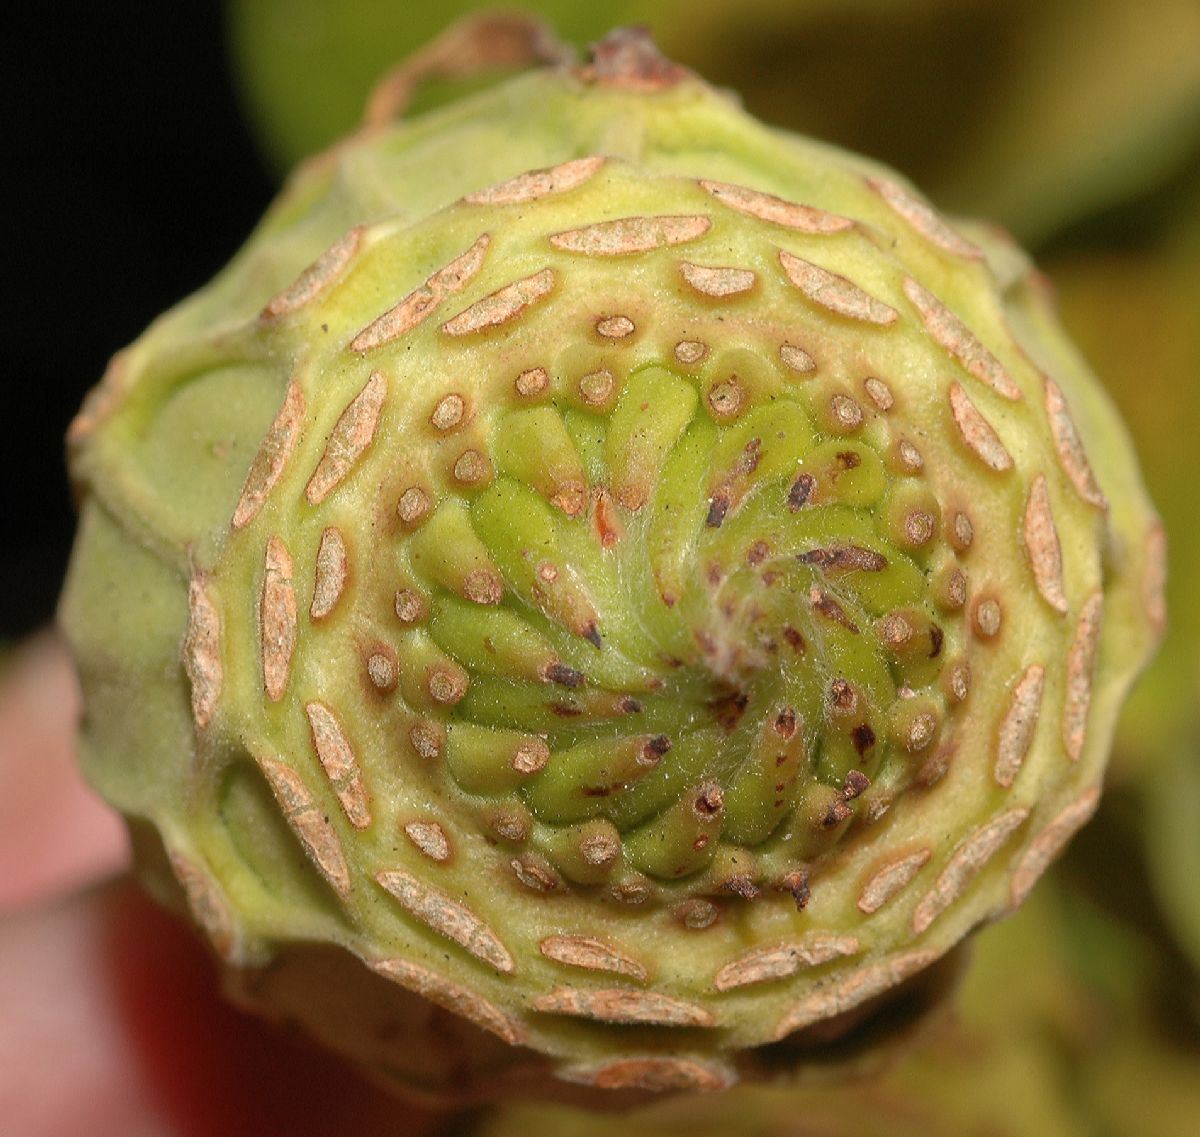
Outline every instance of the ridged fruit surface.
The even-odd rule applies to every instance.
[[[186,898],[244,1000],[296,1021],[395,1085],[470,1101],[507,1091],[717,1089],[824,1047],[984,922],[1010,912],[1095,807],[1116,710],[1162,628],[1163,539],[1118,418],[1055,324],[1042,281],[1001,233],[950,224],[895,173],[816,142],[772,131],[632,34],[615,34],[582,66],[543,67],[413,122],[376,123],[301,169],[231,267],[120,354],[70,430],[83,518],[61,613],[86,685],[85,763],[97,787],[130,818],[148,878]]]

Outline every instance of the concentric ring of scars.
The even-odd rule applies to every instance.
[[[815,829],[824,845],[862,841],[855,811],[880,767],[899,753],[877,703],[893,691],[937,697],[908,727],[926,748],[941,731],[952,739],[922,769],[952,748],[970,653],[988,648],[1000,621],[979,614],[997,601],[970,585],[971,518],[916,498],[885,523],[874,511],[887,483],[863,490],[877,468],[917,488],[944,481],[943,466],[1011,473],[1013,457],[988,419],[1008,372],[933,295],[905,288],[921,319],[761,233],[757,257],[719,243],[732,216],[814,237],[812,257],[856,222],[721,182],[705,185],[713,212],[641,214],[545,232],[519,267],[494,251],[507,240],[494,226],[351,340],[349,354],[374,354],[343,387],[342,405],[313,466],[293,472],[305,411],[298,379],[292,381],[244,486],[233,528],[276,525],[272,496],[284,479],[309,477],[305,497],[316,514],[307,567],[293,574],[288,547],[268,527],[259,622],[267,697],[292,693],[308,721],[311,749],[302,772],[274,758],[259,762],[306,855],[350,908],[353,873],[364,870],[390,896],[396,925],[443,945],[370,964],[382,974],[510,1042],[525,1039],[539,1017],[706,1032],[725,1024],[724,1002],[792,992],[776,1038],[872,999],[938,958],[994,890],[975,883],[1031,812],[1015,804],[942,848],[911,840],[866,859],[867,870],[842,883],[869,924],[888,906],[910,906],[898,919],[927,941],[895,954],[866,936],[828,929],[740,947],[725,942],[705,977],[708,991],[657,984],[659,963],[642,935],[544,932],[527,970],[522,953],[530,945],[482,893],[462,889],[461,869],[473,829],[498,844],[494,863],[517,905],[574,902],[601,889],[612,903],[641,906],[648,919],[718,939],[731,904],[808,903],[798,858],[770,837],[782,824],[740,846],[721,832],[737,786],[716,782],[702,765],[682,780],[720,807],[697,812],[687,796],[630,807],[643,780],[712,744],[675,722],[658,730],[670,693],[621,615],[616,575],[604,567],[649,548],[652,572],[670,566],[651,625],[709,611],[728,627],[710,643],[683,621],[685,669],[735,655],[740,619],[775,636],[764,652],[818,658],[834,677],[876,652],[887,680],[870,680],[837,713],[820,701],[710,699],[735,724],[740,714],[822,730],[852,765],[823,787],[834,795]],[[386,622],[360,635],[351,654],[384,713],[398,720],[402,759],[446,780],[493,779],[502,789],[460,809],[411,801],[388,821],[400,843],[397,857],[363,866],[342,844],[379,822],[372,810],[372,784],[381,765],[356,713],[342,715],[339,696],[301,685],[293,656],[298,598],[317,640],[359,622],[381,589]],[[949,458],[915,429],[906,392],[891,372],[835,376],[839,337],[924,327],[948,360],[939,374]],[[669,739],[642,767],[611,771],[614,748],[596,751],[607,777],[580,815],[547,821],[539,789],[569,761],[578,722],[616,724],[645,753],[646,739]],[[1057,508],[1062,482],[995,480],[1021,496],[1024,551],[1043,599],[1057,616],[1065,603]],[[1029,664],[993,722],[989,785],[1011,790],[1032,747],[1050,669]],[[381,478],[392,441],[381,436],[387,416],[410,413],[387,398],[410,380],[396,361],[425,336],[448,354],[415,410],[425,446]],[[601,167],[599,159],[522,175],[464,200],[479,210],[538,203],[580,191]],[[1083,610],[1067,670],[1062,739],[1081,752],[1099,623]],[[190,670],[201,711],[212,716],[220,670],[220,624],[196,576]],[[402,552],[404,581],[377,577],[377,557],[346,514],[342,485],[381,492],[390,541]],[[789,319],[727,353],[725,314],[751,295],[789,295]],[[1079,804],[1042,827],[1016,867],[1023,891],[1059,849],[1086,808]],[[902,221],[944,252],[974,260],[918,199],[875,187]],[[1086,501],[1086,460],[1061,403],[1046,395],[1058,464]],[[616,288],[639,258],[656,258],[674,282],[678,307],[648,305],[636,287]],[[687,837],[683,868],[634,869],[640,829]],[[577,336],[605,356],[538,354],[537,322],[577,320]],[[530,688],[506,712],[526,721],[488,721],[496,675],[523,660]],[[764,782],[781,818],[790,814],[791,769],[768,787],[775,753],[768,744],[736,765],[745,787],[761,756]],[[584,309],[568,303],[573,267],[612,274],[615,288]],[[505,452],[513,410],[546,419],[531,453]],[[663,401],[643,426],[613,425],[649,406],[626,359],[656,369],[654,391]],[[471,373],[453,353],[502,346],[496,375]],[[595,1075],[616,1083],[660,1076],[636,1058]],[[854,539],[831,540],[824,510],[853,514]],[[670,561],[698,539],[708,560],[695,571]],[[513,988],[474,988],[470,968],[485,967]],[[486,522],[498,493],[514,493],[501,526]],[[462,534],[446,540],[446,519],[468,502]],[[890,599],[893,578],[914,574],[903,604]],[[920,564],[937,564],[937,594],[924,592]],[[716,849],[737,851],[739,870],[717,869]],[[765,737],[786,764],[790,751],[782,730]],[[654,471],[693,463],[676,485]],[[883,833],[892,798],[870,804]],[[972,621],[988,625],[982,649],[969,641]],[[697,605],[688,589],[713,592],[712,604]],[[447,605],[476,605],[470,622]]]

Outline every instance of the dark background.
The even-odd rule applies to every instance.
[[[5,93],[0,124],[5,169],[0,182],[0,215],[5,219],[0,295],[4,347],[0,351],[0,644],[50,621],[67,560],[74,520],[63,464],[62,434],[87,389],[99,380],[110,355],[136,337],[152,318],[212,277],[243,241],[273,195],[276,181],[249,136],[231,80],[220,5],[186,0],[70,1],[43,6],[40,21],[16,28],[9,20],[26,6],[10,6],[0,36],[0,82]]]

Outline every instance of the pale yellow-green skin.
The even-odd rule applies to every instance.
[[[424,119],[356,136],[301,170],[230,268],[123,351],[71,430],[72,470],[82,494],[81,528],[61,612],[85,684],[84,762],[94,783],[149,838],[144,866],[165,887],[167,863],[246,999],[274,1006],[393,1082],[436,1094],[451,1084],[409,991],[486,1029],[468,1093],[485,1097],[548,1067],[564,1081],[615,1089],[718,1088],[755,1069],[754,1049],[861,1005],[938,960],[971,929],[1010,910],[1094,806],[1117,708],[1160,633],[1161,535],[1119,419],[1054,322],[1040,281],[1000,234],[944,230],[894,174],[811,141],[769,131],[693,78],[644,93],[548,70],[521,77]],[[853,222],[807,233],[752,194],[748,213],[700,179],[770,194]],[[327,614],[312,615],[318,545],[331,529],[346,546],[347,582]],[[575,185],[526,182],[522,201],[461,200],[519,174],[592,157]],[[283,457],[252,510],[253,461],[282,407],[303,405],[287,447],[271,443]],[[437,303],[396,339],[358,339],[376,319],[431,280]],[[932,649],[909,657],[882,642],[883,619],[898,608],[938,625]],[[332,998],[316,944],[362,959],[363,1006]],[[860,692],[873,734],[857,754],[828,696],[835,678]],[[887,569],[824,569],[802,557],[850,546],[883,556]],[[850,281],[849,307],[792,279],[803,261]],[[1081,445],[1070,451],[1048,421],[1044,373],[1060,388]],[[1036,723],[1018,744],[1010,710],[1018,682],[1038,676]],[[608,252],[551,236],[632,217]],[[470,328],[479,302],[522,280],[526,303]],[[313,704],[345,737],[341,768],[316,749]],[[300,302],[292,281],[353,228],[352,238]],[[706,296],[680,263],[740,271],[717,279],[746,291]],[[550,757],[541,773],[512,768],[515,745],[544,737]],[[599,830],[620,855],[600,868],[580,858],[581,838]],[[411,627],[396,616],[395,593],[418,590],[433,606]],[[379,417],[355,445],[344,413],[375,395]],[[392,996],[407,1028],[390,1044],[372,1015]],[[339,479],[314,492],[314,470],[340,447],[349,455]],[[723,726],[713,707],[736,690],[749,699],[740,721]],[[482,253],[467,280],[435,275],[473,249]],[[786,707],[800,725],[789,746],[769,733]],[[1039,492],[1050,514],[1031,539],[1027,511]],[[1000,604],[999,631],[981,631],[980,602]],[[981,415],[993,436],[972,448],[963,428]],[[919,308],[926,292],[970,331]],[[812,369],[788,367],[780,346],[802,347]],[[415,486],[431,507],[419,517],[403,503]],[[813,477],[812,501],[795,498],[798,475]],[[789,776],[771,791],[776,746]],[[880,890],[878,872],[896,865],[895,891]],[[803,652],[779,638],[785,626],[802,632]],[[543,367],[544,389],[516,381]],[[717,820],[694,810],[702,791]]]

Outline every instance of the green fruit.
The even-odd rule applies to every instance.
[[[390,1083],[431,1095],[716,1089],[825,1048],[979,925],[1011,910],[1094,807],[1116,712],[1161,623],[1161,535],[1119,420],[1054,323],[1041,281],[1002,234],[952,226],[888,170],[820,144],[768,130],[632,33],[615,33],[585,66],[540,69],[408,124],[376,123],[301,169],[230,269],[119,355],[69,434],[82,523],[61,612],[86,687],[85,764],[98,788],[131,819],[145,872],[162,892],[181,891],[245,1001],[296,1021]]]

